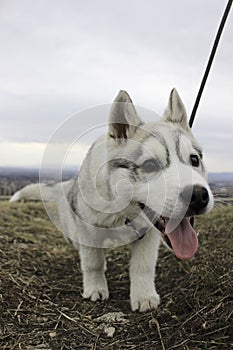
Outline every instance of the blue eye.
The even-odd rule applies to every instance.
[[[141,166],[142,170],[147,173],[155,172],[161,170],[161,166],[159,162],[157,162],[159,161],[153,158],[152,158],[150,159],[149,159],[143,162],[143,164]]]
[[[195,167],[199,167],[200,163],[199,159],[197,155],[190,155],[190,161],[192,166]]]

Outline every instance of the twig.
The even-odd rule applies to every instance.
[[[210,305],[206,305],[206,306],[202,308],[199,310],[198,310],[192,315],[183,322],[180,327],[181,328],[187,323],[199,314],[209,306]]]
[[[14,316],[17,316],[17,314],[20,310],[22,303],[23,305],[23,300],[21,300],[18,305],[16,310],[15,311]]]
[[[171,347],[171,349],[174,349],[179,347],[179,348],[188,342],[190,339],[187,339],[182,342]]]
[[[96,350],[97,348],[97,344],[101,334],[100,332],[99,334],[97,334],[94,345],[93,346],[92,350]]]
[[[155,324],[157,329],[157,331],[159,335],[160,340],[162,347],[163,350],[166,350],[165,347],[162,337],[161,333],[160,328],[159,322],[153,317],[151,321],[151,324]]]
[[[64,313],[60,310],[58,310],[61,315],[70,321],[75,323],[78,324],[78,328],[79,327],[83,330],[87,332],[93,336],[96,336],[96,334],[92,332],[88,329],[83,326],[82,327],[75,318],[72,318]]]

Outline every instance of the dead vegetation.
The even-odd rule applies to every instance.
[[[107,252],[108,268],[107,274],[110,292],[110,301],[93,303],[82,299],[82,281],[79,265],[78,253],[64,241],[62,236],[49,221],[41,203],[22,203],[10,204],[3,200],[0,205],[0,349],[23,349],[27,350],[52,349],[106,350],[123,349],[165,350],[180,349],[189,350],[206,349],[210,350],[219,349],[229,350],[232,346],[232,254],[233,206],[216,209],[206,216],[198,219],[195,224],[200,232],[200,246],[195,258],[189,261],[181,262],[168,252],[161,248],[157,274],[157,288],[162,301],[158,311],[141,314],[131,312],[129,300],[129,281],[128,274],[129,252],[125,248]]]

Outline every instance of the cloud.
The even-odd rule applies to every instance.
[[[135,103],[153,110],[161,115],[166,105],[169,93],[173,86],[177,87],[190,114],[219,21],[224,9],[224,4],[217,0],[200,0],[165,2],[150,0],[146,1],[120,0],[116,3],[105,0],[94,1],[88,0],[84,2],[72,0],[54,1],[6,0],[1,2],[0,24],[1,56],[0,74],[1,122],[0,138],[10,142],[37,142],[46,143],[54,131],[68,116],[93,106],[111,102],[119,89],[128,90]],[[214,64],[199,108],[194,130],[203,140],[212,153],[214,149],[214,136],[218,131],[227,136],[233,134],[232,115],[233,104],[231,94],[233,87],[231,58],[233,54],[232,38],[233,22],[229,19],[223,34]],[[105,122],[101,118],[93,124]],[[86,121],[82,119],[82,128],[86,126]],[[212,137],[206,138],[206,131]]]
[[[42,163],[45,167],[49,165],[43,162],[44,157],[44,153],[48,145],[44,143],[40,143],[32,142],[33,143],[23,142],[18,143],[12,142],[0,142],[0,152],[1,166],[9,167],[13,166],[24,167],[28,167],[39,168]],[[82,162],[89,148],[89,145],[81,142],[72,146],[63,144],[57,145],[53,145],[53,155],[57,156],[51,160],[49,167],[57,166],[59,160],[60,162],[60,156],[62,150],[63,152],[65,147],[66,153],[64,159],[62,159],[62,167],[66,168],[69,167],[75,167],[78,169]],[[12,159],[14,160],[12,163]]]
[[[26,143],[6,142],[0,142],[0,152],[1,166],[13,166],[26,167],[30,166],[35,167],[39,167],[45,147],[45,144],[39,143]]]

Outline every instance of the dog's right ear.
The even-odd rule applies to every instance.
[[[170,95],[168,105],[163,116],[163,120],[167,122],[176,123],[180,124],[180,126],[187,130],[189,129],[187,115],[184,105],[176,89],[175,88],[171,91]]]
[[[108,133],[109,137],[113,138],[120,142],[127,139],[132,137],[135,132],[137,128],[142,122],[138,116],[136,110],[130,97],[126,91],[121,90],[116,97],[112,105],[109,118],[109,128]]]

